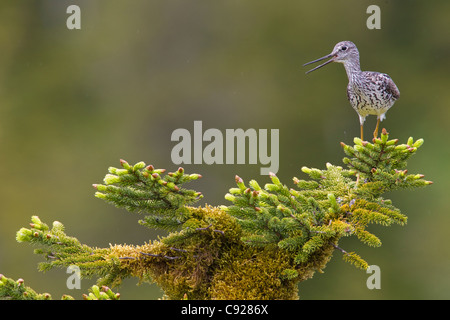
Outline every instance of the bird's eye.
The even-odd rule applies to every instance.
[[[342,51],[346,51],[347,49],[347,47],[346,46],[342,46],[341,49]]]

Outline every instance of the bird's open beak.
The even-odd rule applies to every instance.
[[[303,66],[306,66],[313,63],[321,61],[325,59],[331,58],[331,59],[320,65],[306,72],[306,74],[307,74],[320,68],[334,61],[337,53],[333,52],[330,54],[315,60],[309,62],[304,64]]]

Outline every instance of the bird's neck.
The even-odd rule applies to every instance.
[[[350,61],[346,61],[343,63],[349,80],[349,82],[353,82],[354,78],[358,76],[361,72],[360,63],[359,64],[359,59]]]

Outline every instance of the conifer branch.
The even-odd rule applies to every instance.
[[[40,294],[38,293],[28,286],[25,285],[23,279],[19,279],[16,281],[10,278],[5,277],[4,275],[0,274],[0,299],[11,300],[52,300],[52,296],[47,293]],[[116,300],[120,299],[120,293],[114,293],[108,286],[102,286],[100,289],[97,285],[93,285],[89,290],[90,294],[83,294],[83,299],[88,300]],[[73,296],[67,295],[63,295],[60,300],[74,300]]]
[[[315,271],[322,271],[335,249],[341,251],[344,260],[364,270],[368,268],[368,263],[354,252],[349,252],[337,245],[342,237],[354,236],[366,245],[378,247],[382,241],[367,229],[372,224],[387,226],[394,224],[405,225],[408,217],[381,195],[393,190],[423,187],[432,184],[421,174],[410,174],[406,169],[407,161],[423,145],[423,140],[408,139],[407,143],[398,145],[398,139],[390,140],[384,128],[381,137],[369,142],[354,138],[354,147],[341,143],[346,156],[343,161],[347,168],[326,163],[326,169],[302,168],[308,179],[293,178],[294,186],[288,187],[274,174],[269,174],[270,181],[261,187],[254,179],[246,183],[239,176],[235,177],[236,186],[224,196],[232,205],[217,207],[192,207],[203,195],[199,192],[184,188],[184,184],[202,177],[197,174],[186,174],[183,168],[165,174],[166,169],[157,169],[142,162],[132,165],[121,159],[121,168],[110,167],[104,179],[104,184],[94,184],[96,197],[127,211],[143,213],[144,217],[138,222],[146,227],[170,230],[169,234],[161,239],[141,245],[112,245],[108,248],[93,248],[66,234],[61,222],[54,222],[51,228],[36,216],[32,216],[30,228],[21,228],[16,235],[17,242],[26,242],[39,247],[33,251],[46,259],[38,265],[41,272],[57,267],[79,266],[82,277],[98,277],[97,285],[91,288],[85,299],[119,298],[108,287],[119,285],[126,277],[137,277],[141,281],[156,282],[164,291],[167,298],[178,299],[297,299],[297,283],[312,277]],[[23,280],[15,281],[0,275],[0,297],[11,299],[50,299],[49,294],[39,294],[23,285]]]
[[[24,280],[20,278],[16,281],[1,274],[0,275],[0,298],[4,299],[15,300],[51,300],[51,295],[47,293],[40,294],[24,284]]]
[[[174,230],[182,226],[185,222],[191,218],[186,206],[193,204],[203,197],[202,193],[197,191],[182,188],[182,184],[202,178],[200,174],[185,174],[184,169],[180,167],[177,171],[163,175],[166,169],[156,169],[151,165],[146,166],[145,162],[140,162],[131,167],[125,160],[120,160],[122,170],[111,166],[108,170],[109,172],[104,179],[104,184],[94,184],[93,186],[97,191],[95,196],[120,208],[125,208],[127,211],[144,213],[148,214],[139,223],[150,228],[160,228],[170,230]]]
[[[272,244],[294,253],[296,264],[306,263],[312,253],[329,245],[339,249],[335,243],[343,236],[354,235],[365,244],[376,247],[381,245],[380,239],[367,230],[368,225],[374,223],[386,226],[396,223],[402,225],[406,223],[407,217],[391,204],[391,201],[380,197],[383,193],[401,188],[415,188],[432,184],[424,179],[422,174],[407,174],[406,165],[407,161],[423,143],[423,138],[414,142],[411,137],[406,144],[398,145],[398,139],[388,140],[388,134],[384,128],[381,137],[374,139],[372,144],[355,137],[353,147],[341,143],[345,153],[352,158],[343,158],[348,169],[327,164],[325,170],[303,167],[302,171],[313,180],[307,181],[294,178],[295,189],[290,189],[273,174],[269,175],[272,182],[261,188],[257,182],[252,179],[247,187],[241,177],[236,177],[237,188],[232,188],[225,198],[233,203],[231,206],[222,206],[223,210],[236,217],[246,234],[243,239],[247,244],[262,247]],[[345,252],[344,259],[362,268],[368,267],[367,263],[355,254]],[[358,175],[361,182],[357,184],[351,177]]]

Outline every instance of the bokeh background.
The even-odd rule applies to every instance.
[[[82,290],[68,291],[65,270],[52,270],[45,274],[37,271],[38,256],[33,255],[31,246],[15,242],[15,232],[29,223],[30,215],[37,215],[47,223],[57,220],[65,224],[67,233],[92,246],[105,247],[115,243],[140,244],[165,233],[149,231],[137,224],[138,216],[113,207],[96,198],[91,184],[101,182],[109,166],[119,166],[120,157],[132,163],[142,161],[172,171],[179,167],[171,162],[171,133],[178,128],[193,130],[193,120],[202,120],[204,129],[280,129],[280,168],[277,174],[284,183],[292,185],[292,176],[304,177],[300,169],[304,165],[323,169],[326,162],[341,165],[343,154],[339,142],[351,143],[359,133],[358,117],[346,99],[347,78],[342,65],[334,64],[306,76],[302,64],[329,53],[337,41],[350,40],[359,46],[362,69],[389,73],[401,90],[401,98],[389,112],[382,126],[403,143],[411,136],[425,139],[423,147],[409,162],[409,172],[422,173],[435,184],[421,190],[392,192],[389,196],[409,218],[407,226],[370,227],[384,242],[381,248],[369,248],[354,238],[343,239],[339,244],[349,251],[356,251],[370,263],[381,267],[381,290],[369,290],[366,286],[367,274],[342,261],[340,252],[336,252],[324,272],[299,285],[301,299],[450,299],[450,207],[449,203],[450,69],[450,1],[363,1],[359,0],[277,1],[187,1],[181,0],[0,1],[0,273],[16,279],[20,277],[38,292],[50,292],[55,299],[67,292],[78,299],[94,281],[82,280]],[[224,194],[233,186],[236,173],[247,181],[253,178],[264,184],[269,178],[259,174],[259,165],[183,165],[187,171],[203,174],[203,179],[190,186],[206,195],[200,204],[225,205]],[[119,289],[123,299],[157,299],[163,294],[156,285],[137,285],[137,279],[128,279]],[[66,29],[67,8],[72,3],[81,7],[81,30]],[[381,8],[381,30],[368,30],[366,7],[375,3]],[[366,122],[366,138],[373,130],[376,119],[372,115]]]

